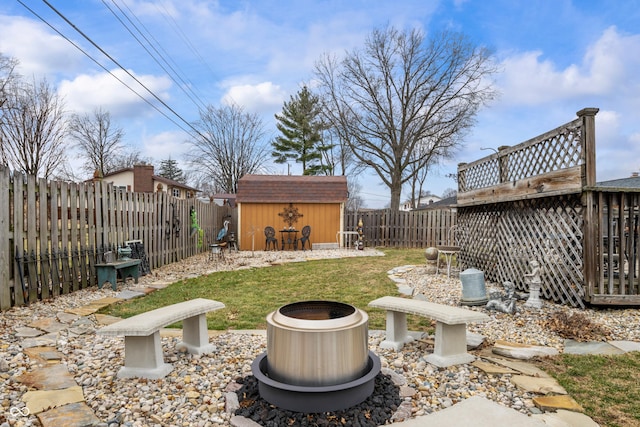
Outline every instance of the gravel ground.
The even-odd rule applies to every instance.
[[[230,425],[231,414],[225,410],[225,395],[236,378],[251,374],[251,362],[266,349],[266,335],[262,332],[244,334],[224,332],[211,341],[217,345],[217,353],[200,356],[181,353],[175,348],[178,338],[172,337],[163,338],[164,358],[175,368],[164,380],[118,379],[115,372],[123,365],[124,344],[122,339],[98,336],[92,333],[93,324],[89,323],[86,333],[77,335],[66,329],[58,333],[57,348],[64,356],[63,361],[83,389],[86,402],[103,422],[116,421],[110,426],[194,426],[199,427]],[[509,380],[510,375],[492,376],[468,364],[443,369],[429,364],[423,359],[432,349],[430,339],[419,340],[405,346],[401,352],[378,349],[384,335],[372,330],[369,347],[379,355],[383,366],[401,375],[407,382],[402,388],[404,417],[426,414],[446,408],[467,397],[479,395],[525,413],[538,412],[531,400],[533,396],[517,389]],[[562,350],[564,339],[547,327],[549,319],[557,312],[586,314],[593,323],[606,329],[606,339],[640,341],[640,313],[634,309],[579,310],[546,302],[541,310],[525,308],[522,302],[518,302],[518,312],[513,315],[487,310],[483,307],[470,307],[489,314],[493,320],[479,325],[469,325],[469,331],[484,335],[489,343],[498,340],[549,346]],[[35,369],[35,362],[23,353],[22,339],[15,336],[16,329],[39,319],[54,318],[68,308],[83,306],[91,301],[118,294],[110,289],[99,290],[92,288],[26,307],[13,309],[3,313],[0,322],[0,400],[5,416],[0,413],[0,425],[39,426],[37,418],[32,416],[16,420],[6,416],[10,407],[18,405],[27,388],[15,379],[23,373]],[[185,278],[215,271],[265,265],[278,261],[355,256],[383,256],[379,251],[367,249],[363,251],[345,250],[264,253],[239,252],[215,263],[202,255],[159,269],[140,279],[139,286],[173,282]],[[426,275],[424,266],[417,266],[402,275],[416,291],[430,301],[457,306],[461,296],[460,280],[440,275]],[[486,284],[489,291],[500,290],[496,284]],[[129,280],[123,289],[135,287]]]

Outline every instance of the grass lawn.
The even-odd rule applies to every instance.
[[[382,296],[397,294],[397,287],[387,276],[387,270],[403,265],[424,263],[424,249],[390,249],[385,251],[385,257],[356,257],[285,263],[271,267],[219,272],[178,282],[144,297],[113,305],[102,311],[115,316],[128,317],[163,306],[195,298],[206,298],[223,302],[227,308],[207,314],[208,328],[214,330],[266,329],[266,316],[283,305],[304,300],[332,300],[350,304],[369,313],[369,329],[385,329],[385,311],[366,307],[369,302]],[[416,330],[431,330],[431,320],[411,315],[417,319],[410,319],[410,326]]]

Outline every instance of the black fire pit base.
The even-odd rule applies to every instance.
[[[276,381],[268,377],[267,353],[262,353],[252,362],[252,373],[258,381],[259,395],[268,402],[282,409],[298,412],[310,413],[327,412],[346,409],[361,403],[373,393],[376,377],[381,369],[380,358],[369,350],[369,358],[366,372],[361,378],[342,384],[327,386],[307,386],[291,385]]]

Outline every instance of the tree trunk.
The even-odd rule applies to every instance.
[[[393,211],[399,211],[400,202],[401,198],[401,194],[402,186],[400,180],[394,180],[390,188],[391,193],[390,208]]]

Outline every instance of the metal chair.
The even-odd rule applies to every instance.
[[[459,256],[465,235],[465,229],[459,226],[454,226],[449,229],[447,241],[448,241],[449,245],[441,246],[437,246],[439,254],[436,266],[436,275],[439,271],[440,261],[440,255],[444,256],[447,267],[447,277],[449,278],[451,274],[452,262],[455,255],[456,259],[458,272],[461,272],[461,262]]]
[[[270,245],[274,246],[273,247],[273,250],[277,250],[277,244],[276,233],[275,229],[271,226],[267,226],[264,230],[265,238],[266,238],[265,243],[265,250],[269,250]]]
[[[301,245],[301,248],[304,252],[305,248],[305,246],[308,242],[309,249],[312,250],[312,246],[309,237],[311,232],[311,228],[308,224],[302,228],[301,232],[302,236],[299,240],[299,241]]]

